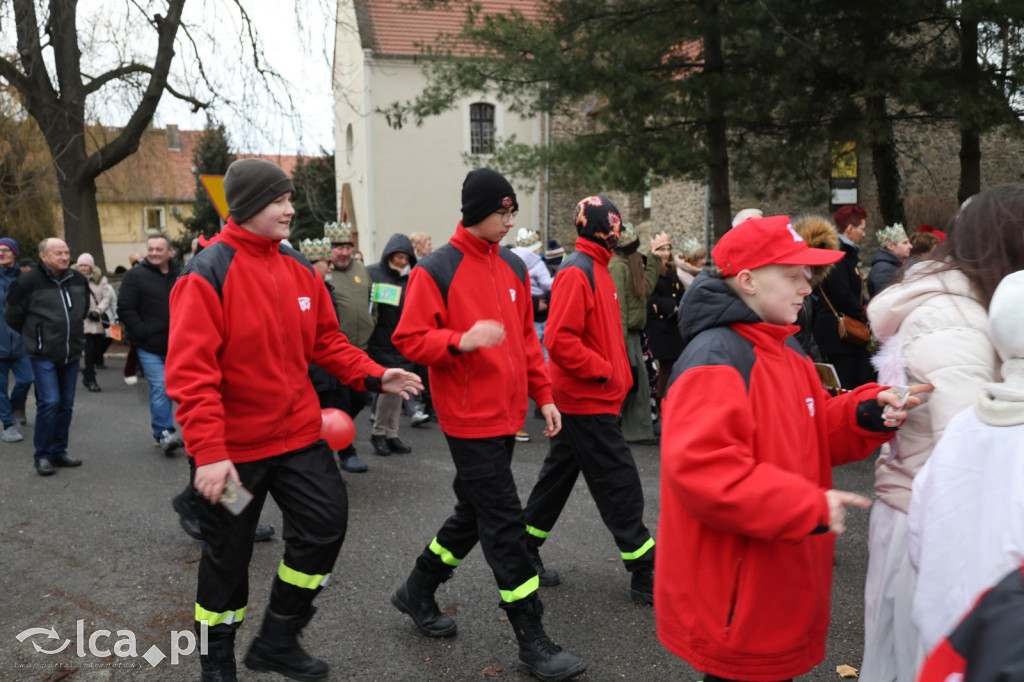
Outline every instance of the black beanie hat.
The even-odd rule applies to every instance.
[[[579,236],[595,242],[603,246],[610,251],[617,247],[621,231],[622,220],[618,210],[610,200],[602,196],[590,196],[578,202],[574,215],[574,223]]]
[[[278,197],[289,192],[294,192],[294,184],[281,168],[272,162],[257,158],[238,159],[229,166],[223,180],[223,185],[230,215],[236,223],[241,224],[256,214]]]
[[[468,227],[480,223],[490,214],[502,209],[518,210],[518,203],[512,186],[500,173],[488,168],[479,168],[468,173],[462,186],[462,225]]]

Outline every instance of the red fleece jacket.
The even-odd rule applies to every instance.
[[[872,383],[832,399],[823,389],[813,365],[785,342],[797,327],[755,323],[730,326],[753,344],[754,362],[747,387],[739,370],[725,362],[687,368],[670,388],[664,404],[660,516],[658,529],[655,597],[658,635],[665,646],[700,670],[730,679],[765,681],[785,679],[804,674],[823,659],[828,626],[835,535],[826,532],[829,516],[824,492],[832,487],[832,466],[864,458],[893,435],[865,430],[856,421],[857,404],[875,399],[881,388]]]
[[[310,446],[320,439],[321,414],[318,398],[307,373],[311,362],[338,376],[346,384],[365,391],[367,382],[378,386],[385,370],[340,334],[330,294],[322,280],[296,251],[254,234],[229,220],[218,241],[191,259],[171,292],[169,344],[165,370],[167,395],[180,404],[177,413],[187,450],[198,466],[227,459],[236,462],[255,461]]]
[[[577,238],[574,250],[588,254],[593,260],[594,287],[580,267],[563,266],[554,279],[544,341],[548,354],[556,405],[561,412],[572,414],[619,414],[623,400],[632,385],[631,371],[626,351],[617,292],[608,270],[611,253],[596,243],[583,238]]]
[[[545,368],[541,347],[535,331],[529,279],[524,263],[510,251],[473,235],[459,223],[449,243],[424,258],[410,273],[404,312],[392,337],[395,347],[409,360],[428,367],[431,393],[442,431],[457,438],[485,438],[512,435],[524,426],[528,395],[539,405],[552,403],[550,379]],[[497,320],[505,326],[505,339],[499,346],[462,353],[457,349],[463,335],[479,320]],[[512,268],[522,266],[520,275]]]

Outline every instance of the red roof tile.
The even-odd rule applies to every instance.
[[[144,132],[137,152],[97,178],[98,201],[163,202],[192,202],[196,197],[196,176],[193,172],[193,153],[203,132],[171,129],[151,129]],[[279,165],[287,174],[292,175],[299,157],[292,155],[237,154],[239,158],[263,158]],[[114,136],[118,131],[98,128],[91,131],[100,145],[106,137]]]
[[[457,36],[466,18],[466,5],[462,2],[452,2],[448,8],[422,9],[410,9],[408,0],[356,0],[357,12],[369,22],[360,22],[360,31],[370,31],[371,36],[361,35],[363,47],[371,47],[377,54],[411,56],[424,54],[428,48],[437,46],[439,35]],[[500,14],[515,10],[530,19],[540,16],[543,5],[542,0],[475,0],[483,14]]]

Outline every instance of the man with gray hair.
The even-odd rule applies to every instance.
[[[67,449],[80,358],[85,341],[84,320],[89,309],[89,288],[85,275],[70,267],[70,254],[67,244],[62,239],[46,238],[39,243],[39,264],[33,269],[21,274],[10,288],[4,313],[7,324],[16,331],[20,332],[34,372],[38,407],[34,432],[35,468],[40,477],[55,474],[55,467],[78,467],[82,462],[68,454]]]

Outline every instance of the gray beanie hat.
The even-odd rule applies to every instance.
[[[289,192],[294,192],[294,184],[279,166],[271,162],[257,158],[238,159],[228,167],[223,182],[229,213],[236,223],[241,224],[256,214],[278,197]]]

